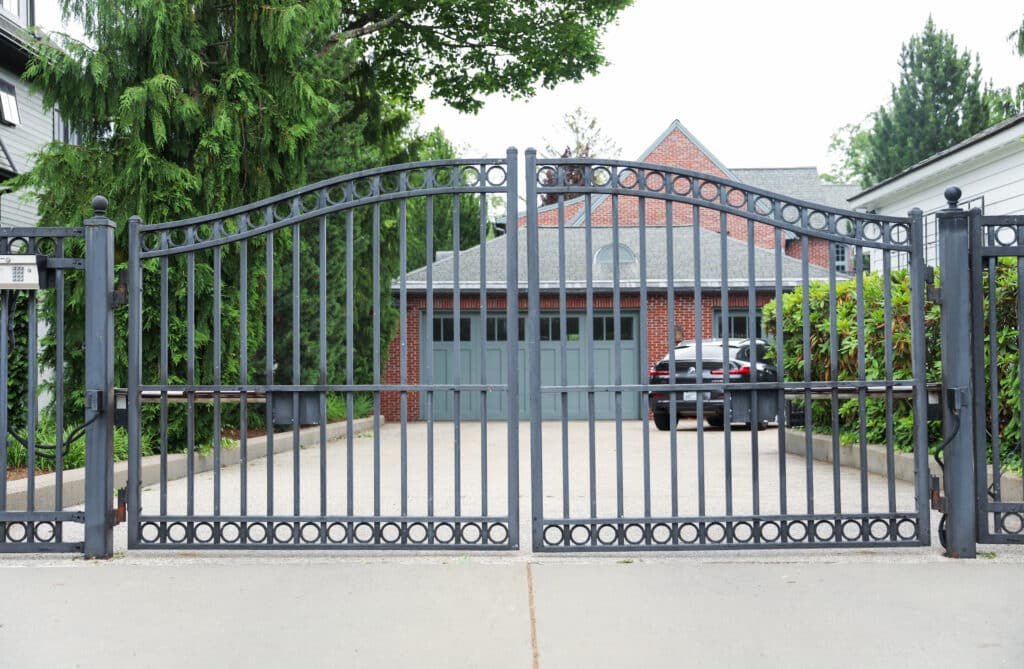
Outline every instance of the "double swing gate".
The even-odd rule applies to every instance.
[[[926,362],[940,353],[924,317],[936,292],[924,265],[922,213],[891,219],[804,202],[718,177],[646,163],[525,157],[525,204],[521,203],[517,152],[501,159],[420,162],[346,175],[218,214],[165,223],[127,222],[127,272],[113,289],[114,227],[101,197],[83,228],[0,230],[0,280],[7,280],[2,259],[33,260],[44,279],[36,289],[4,282],[0,312],[2,464],[17,447],[25,451],[26,475],[0,490],[0,551],[69,550],[97,557],[113,553],[113,523],[126,520],[128,548],[501,550],[518,548],[524,533],[535,551],[564,552],[929,545],[932,529],[929,501],[939,500],[954,554],[970,555],[961,489],[985,491],[969,509],[979,540],[1019,540],[1021,508],[1008,498],[1001,467],[1020,453],[1003,447],[1024,407],[1003,408],[997,391],[1022,371],[999,366],[988,382],[995,399],[970,394],[984,378],[956,379],[956,363],[943,365],[942,393]],[[1021,256],[1018,222],[979,220],[971,247],[971,299],[958,300],[953,280],[941,277],[942,306],[981,304],[981,287],[999,294],[1000,255]],[[86,498],[63,500],[62,458],[85,433]],[[85,269],[83,330],[65,318],[65,271]],[[975,306],[973,332],[1022,314],[1016,292],[985,320]],[[127,482],[113,476],[114,423],[121,425],[128,452]],[[944,452],[946,500],[928,478],[929,445]],[[125,300],[127,336],[114,337],[113,308]],[[977,361],[1003,358],[978,337],[970,340]],[[72,385],[85,408],[79,423],[69,422]],[[41,416],[55,417],[55,447],[41,436]],[[929,396],[943,399],[944,435],[930,410]],[[64,352],[85,350],[85,365],[66,365]],[[111,510],[111,490],[123,484],[118,512]],[[62,370],[85,368],[85,379],[66,378]],[[115,377],[114,358],[128,360]]]

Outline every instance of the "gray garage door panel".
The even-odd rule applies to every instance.
[[[529,360],[527,343],[484,341],[485,333],[479,314],[462,314],[471,319],[472,336],[470,342],[461,342],[461,383],[505,384],[509,345],[519,345],[519,413],[521,421],[529,418],[530,400],[528,381]],[[588,384],[590,365],[584,340],[578,339],[566,342],[565,354],[567,386],[579,386]],[[641,368],[637,343],[638,317],[636,313],[623,313],[633,318],[633,338],[621,341],[621,382],[627,384],[639,383]],[[543,341],[540,345],[542,386],[562,386],[562,346],[560,341]],[[614,375],[614,341],[595,341],[592,345],[594,384],[607,385],[617,382]],[[454,342],[433,342],[434,383],[454,383]],[[467,420],[479,420],[483,414],[483,403],[479,392],[462,391],[460,395],[461,417]],[[588,417],[588,394],[584,392],[568,392],[565,397],[568,419],[584,419]],[[436,391],[434,395],[434,420],[450,420],[454,418],[454,391]],[[503,390],[487,393],[486,414],[489,419],[506,419],[508,411],[508,396]],[[615,394],[610,392],[594,392],[595,419],[612,419],[616,417]],[[555,391],[541,394],[542,415],[546,419],[562,418],[562,393]],[[640,418],[640,399],[637,393],[622,393],[622,417],[628,419]],[[421,398],[421,413],[426,414],[426,392]],[[480,375],[481,364],[486,364],[486,377]],[[486,350],[485,363],[481,361],[481,349]],[[508,328],[510,334],[515,335],[517,328]],[[571,314],[582,319],[583,314]],[[424,317],[421,321],[428,326]]]

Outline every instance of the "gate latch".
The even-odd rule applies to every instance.
[[[940,480],[938,476],[930,476],[930,501],[931,509],[944,513],[947,513],[947,501],[941,494]]]

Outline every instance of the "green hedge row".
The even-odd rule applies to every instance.
[[[776,322],[776,305],[773,300],[763,308],[765,333],[783,337],[783,378],[788,381],[870,380],[887,379],[886,348],[891,348],[892,379],[912,379],[911,354],[911,301],[909,272],[903,269],[890,274],[889,316],[887,320],[883,275],[864,273],[863,278],[837,282],[833,301],[827,281],[810,283],[805,294],[801,287],[782,296],[782,327]],[[1018,275],[1015,261],[998,262],[994,290],[996,313],[995,355],[998,377],[998,425],[1001,467],[1020,471],[1021,393],[1019,334],[1017,329]],[[896,450],[913,451],[914,425],[911,400],[894,400],[891,424],[887,417],[885,399],[867,399],[864,414],[867,442],[886,444],[890,428]],[[940,306],[927,298],[925,302],[926,381],[941,382]],[[860,443],[861,411],[859,399],[840,401],[837,414],[841,443]],[[833,427],[832,401],[813,401],[808,421],[814,431],[830,433]],[[930,422],[929,427],[929,450],[933,452],[942,442],[941,422]],[[837,335],[838,359],[833,367],[831,330],[834,317]],[[805,307],[810,326],[809,347],[805,350],[803,337]],[[986,329],[985,358],[987,369],[992,358],[992,343]],[[989,272],[983,276],[986,314],[990,300]],[[864,370],[858,368],[861,339],[858,335],[860,323],[863,327]],[[806,379],[805,356],[810,358],[810,376]],[[993,419],[989,408],[985,423],[990,427]]]

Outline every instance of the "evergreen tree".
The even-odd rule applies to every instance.
[[[992,89],[982,82],[980,63],[967,50],[959,52],[952,35],[936,28],[930,16],[923,32],[912,37],[902,48],[899,62],[901,70],[899,84],[893,86],[890,103],[873,113],[873,126],[868,132],[861,177],[868,183],[876,183],[899,173],[916,163],[985,129],[1000,119],[994,118],[991,103]]]
[[[566,0],[562,2],[510,0],[450,0],[428,3],[411,0],[217,0],[61,0],[65,16],[80,21],[88,42],[57,36],[43,46],[25,74],[82,137],[81,145],[52,144],[40,153],[33,169],[11,185],[37,194],[41,225],[77,225],[88,216],[91,197],[101,192],[112,202],[108,214],[120,223],[115,244],[122,264],[127,246],[125,220],[134,213],[153,223],[220,211],[296,187],[318,177],[418,155],[414,147],[403,148],[421,85],[460,110],[476,110],[483,95],[501,90],[516,97],[594,72],[601,65],[600,34],[628,0]],[[195,350],[199,376],[209,379],[213,276],[209,264],[196,263]],[[185,316],[183,304],[168,313],[172,355],[169,382],[185,382]],[[72,342],[84,324],[81,278],[71,273],[68,284],[68,339]],[[256,240],[250,247],[248,294],[250,309],[255,314],[265,297]],[[152,336],[160,322],[158,286],[145,284],[144,338]],[[238,377],[237,342],[222,346],[223,378]],[[65,375],[82,379],[82,351],[68,350]],[[225,300],[222,327],[226,333],[238,326],[238,305]],[[257,355],[263,324],[249,321],[250,355]],[[224,253],[223,278],[238,277],[238,256]],[[123,383],[127,355],[124,341],[117,342],[118,382]],[[157,367],[155,347],[148,347],[144,368],[150,382]],[[81,396],[68,403],[69,415],[81,415]],[[180,439],[185,429],[179,420],[172,425],[171,440]],[[291,241],[282,237],[274,253],[289,253]],[[387,286],[398,267],[392,267],[378,279]],[[171,280],[180,291],[185,282]]]

